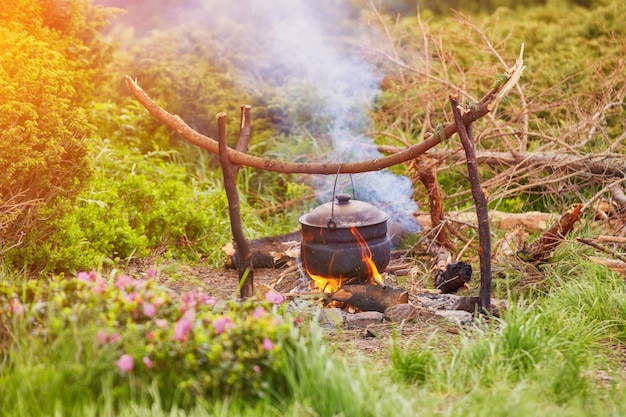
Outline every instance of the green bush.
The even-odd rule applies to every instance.
[[[35,2],[17,0],[4,4],[0,13],[0,89],[1,93],[0,116],[0,173],[0,249],[21,244],[25,235],[33,234],[41,237],[50,232],[49,221],[62,215],[90,175],[85,139],[93,132],[83,105],[91,95],[92,89],[90,81],[101,69],[101,61],[106,58],[107,49],[96,40],[96,35],[109,14],[108,10],[94,7],[84,0],[60,1],[50,0]]]
[[[263,300],[230,301],[225,304],[202,292],[192,291],[177,296],[156,286],[154,270],[147,270],[142,280],[115,273],[106,278],[94,272],[80,272],[76,278],[8,285],[0,281],[0,344],[3,354],[3,365],[0,369],[0,388],[3,392],[0,409],[10,413],[11,405],[23,401],[38,403],[35,397],[39,394],[44,401],[58,401],[66,397],[45,380],[46,371],[51,365],[57,372],[53,380],[70,390],[82,389],[81,396],[65,398],[72,407],[99,399],[102,382],[112,378],[117,388],[112,395],[118,400],[127,401],[133,391],[138,399],[156,385],[166,406],[194,404],[201,399],[218,398],[234,393],[251,401],[284,391],[285,353],[294,348],[298,334],[288,316],[284,316],[280,305],[283,300],[281,294],[269,292]],[[22,374],[30,366],[37,368],[23,381],[15,381],[12,377]],[[46,351],[56,345],[64,354]],[[80,349],[72,355],[65,355],[73,349],[75,343]],[[79,375],[89,376],[89,380],[78,382]],[[30,362],[37,355],[44,355],[35,360],[41,365]],[[5,386],[8,381],[14,381],[16,386]],[[41,403],[35,406],[45,410],[46,405]],[[83,362],[88,357],[93,362]]]

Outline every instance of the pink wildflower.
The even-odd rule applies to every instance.
[[[145,356],[144,358],[143,356],[143,362],[145,366],[149,369],[151,369],[154,367],[154,363],[153,362],[149,357]]]
[[[91,282],[95,281],[98,277],[98,275],[94,267],[89,273],[85,272],[78,272],[77,277],[78,281],[87,282]]]
[[[132,370],[134,366],[134,360],[132,356],[128,354],[123,354],[116,362],[116,364],[122,373],[126,373],[132,371]]]
[[[155,322],[156,326],[160,328],[163,328],[167,326],[167,320],[163,319],[156,319]]]
[[[101,278],[97,278],[94,282],[93,286],[91,288],[91,292],[95,294],[101,294],[105,292],[107,287],[106,281],[105,280]]]
[[[189,334],[193,328],[193,323],[195,319],[195,314],[193,310],[188,310],[185,314],[181,319],[179,319],[175,326],[174,331],[173,339],[176,341],[186,341]]]
[[[139,292],[133,291],[129,293],[127,293],[124,297],[125,301],[130,304],[131,304],[140,298]]]
[[[205,293],[196,291],[190,291],[185,293],[181,296],[180,303],[181,304],[180,309],[183,312],[195,307],[195,306],[204,304],[209,305],[214,305],[216,302],[216,298],[212,297]]]
[[[106,332],[102,331],[98,331],[96,337],[96,339],[99,345],[104,345],[108,343],[108,336]]]
[[[126,275],[121,275],[116,278],[115,285],[115,287],[121,290],[124,290],[127,286],[133,282],[133,280],[130,276]]]
[[[143,304],[143,313],[146,317],[151,318],[153,318],[155,316],[156,312],[156,307],[151,303],[147,302]]]
[[[266,312],[264,308],[260,306],[257,306],[254,311],[252,315],[253,318],[258,319],[264,317]]]
[[[274,344],[269,338],[265,338],[263,341],[262,345],[264,350],[270,351],[274,349]]]
[[[231,329],[235,327],[234,323],[230,317],[226,316],[223,316],[219,318],[214,320],[213,320],[212,324],[217,334],[221,334],[225,332],[226,330]]]
[[[151,266],[147,271],[147,276],[150,278],[155,278],[157,274],[157,270],[153,267]]]
[[[121,336],[117,333],[108,334],[104,331],[98,331],[96,335],[96,340],[99,345],[103,345],[116,343],[120,341],[121,340]]]
[[[254,365],[253,367],[253,371],[258,374],[261,372],[261,369],[259,365]]]
[[[11,301],[11,311],[15,314],[19,316],[20,316],[24,313],[25,309],[23,305],[17,298],[13,298]]]
[[[273,304],[281,304],[284,300],[284,296],[281,294],[277,292],[273,291],[268,291],[265,296],[265,299],[269,302]]]

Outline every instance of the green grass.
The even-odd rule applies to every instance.
[[[501,319],[484,322],[462,334],[459,343],[441,351],[433,340],[411,346],[397,337],[389,350],[390,366],[381,366],[368,359],[334,350],[314,323],[298,338],[294,348],[284,351],[285,366],[282,379],[286,387],[254,400],[233,394],[228,397],[181,403],[158,383],[122,375],[111,365],[117,357],[115,352],[94,348],[95,327],[89,324],[90,311],[48,340],[34,337],[14,338],[4,347],[0,369],[0,414],[10,416],[319,416],[385,416],[408,415],[441,416],[517,416],[540,415],[563,416],[616,416],[626,414],[626,401],[622,366],[611,345],[625,343],[626,291],[623,279],[589,263],[581,262],[583,273],[572,277],[545,295],[510,306]],[[53,319],[36,331],[52,333]],[[598,370],[609,377],[608,381],[599,379]]]

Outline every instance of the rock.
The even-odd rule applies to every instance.
[[[442,317],[451,322],[460,325],[471,325],[473,317],[471,313],[465,311],[459,310],[438,310],[434,312],[438,316]]]
[[[379,312],[373,311],[368,311],[352,314],[347,314],[346,317],[345,323],[347,326],[360,327],[364,328],[370,325],[375,324],[381,324],[384,318],[384,314]]]
[[[452,307],[452,311],[453,310],[465,311],[474,314],[479,308],[479,297],[459,297],[456,301]]]
[[[390,307],[385,310],[385,318],[392,322],[400,322],[406,320],[415,320],[420,317],[427,319],[437,317],[434,313],[428,310],[419,308],[412,304],[407,303],[403,303]]]
[[[459,297],[456,301],[452,307],[452,311],[453,310],[465,311],[473,314],[479,310],[479,297]],[[506,308],[504,301],[500,301],[492,298],[490,302],[490,313],[494,316],[499,318],[500,311],[504,311]]]
[[[424,292],[415,294],[415,298],[418,300],[421,305],[427,308],[431,309],[435,309],[450,310],[453,306],[459,297],[459,296],[452,294],[448,294],[428,293]]]
[[[340,326],[344,321],[344,317],[346,314],[342,309],[338,308],[326,308],[324,312],[325,313],[326,323],[327,323],[336,327]]]
[[[331,329],[335,329],[342,325],[344,321],[344,317],[346,314],[344,311],[338,308],[328,308],[316,307],[314,313],[314,317],[317,322],[324,328]]]

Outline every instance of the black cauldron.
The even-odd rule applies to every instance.
[[[370,255],[378,271],[382,271],[389,264],[391,245],[387,232],[387,221],[389,216],[383,211],[365,202],[351,199],[349,194],[338,194],[335,200],[319,206],[299,219],[302,226],[301,258],[308,273],[326,278],[356,278],[364,281],[371,279],[371,269],[364,260],[364,256]]]

